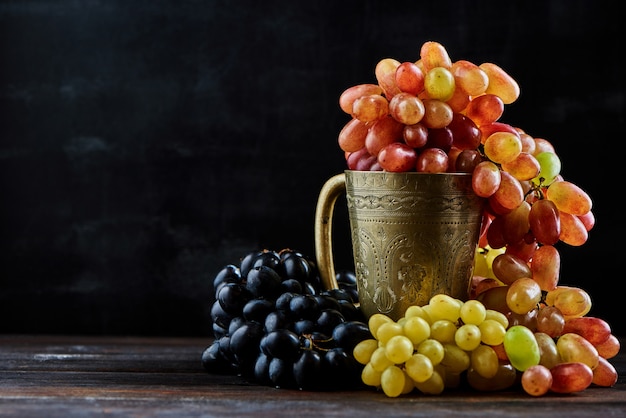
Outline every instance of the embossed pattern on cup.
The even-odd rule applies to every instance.
[[[395,319],[401,318],[409,305],[425,305],[433,294],[445,293],[463,300],[467,298],[474,262],[474,257],[480,231],[482,200],[473,193],[471,186],[471,175],[450,173],[440,174],[413,173],[365,172],[347,170],[345,174],[346,192],[352,239],[353,253],[361,308],[368,317],[377,312],[384,313]]]

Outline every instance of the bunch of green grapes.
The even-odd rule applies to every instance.
[[[353,356],[363,366],[361,377],[364,384],[381,390],[389,397],[396,397],[414,392],[431,395],[439,395],[446,389],[455,389],[466,383],[475,390],[484,391],[505,390],[520,385],[528,395],[539,396],[548,392],[561,393],[579,392],[593,384],[600,387],[612,387],[617,380],[617,373],[608,360],[619,351],[619,344],[606,323],[599,318],[581,317],[569,320],[556,338],[525,325],[512,324],[503,312],[488,308],[480,301],[473,299],[462,301],[443,294],[436,294],[423,306],[410,306],[399,320],[395,321],[386,315],[378,313],[369,317],[368,326],[373,338],[363,340],[354,347]]]

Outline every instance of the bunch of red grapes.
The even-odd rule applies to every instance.
[[[505,70],[493,63],[475,64],[466,60],[452,61],[445,47],[431,40],[422,44],[419,60],[405,63],[391,58],[380,59],[375,68],[376,83],[359,84],[344,90],[339,99],[340,108],[351,117],[339,134],[338,142],[350,170],[369,171],[442,173],[467,173],[472,175],[472,186],[475,194],[484,199],[483,218],[473,282],[468,298],[480,300],[485,307],[506,314],[508,326],[523,325],[536,334],[539,347],[544,354],[555,352],[558,339],[566,333],[587,334],[575,349],[588,357],[576,357],[564,352],[559,358],[543,359],[551,367],[561,363],[585,363],[594,375],[594,384],[611,387],[618,379],[615,370],[606,360],[619,352],[619,343],[603,320],[586,316],[591,308],[591,298],[582,288],[560,285],[560,256],[557,243],[579,246],[585,243],[595,223],[591,198],[582,188],[564,178],[561,172],[561,161],[552,143],[543,138],[534,137],[519,128],[501,121],[505,106],[517,100],[520,93],[519,85]],[[580,390],[593,382],[589,378],[587,383],[567,391]],[[585,326],[579,326],[583,317]]]

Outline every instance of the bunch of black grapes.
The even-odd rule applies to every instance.
[[[259,250],[246,254],[238,265],[228,264],[217,273],[213,281],[215,300],[210,308],[214,340],[202,353],[202,365],[208,373],[237,374],[259,384],[289,389],[312,390],[352,390],[363,387],[361,379],[362,366],[353,357],[353,348],[358,342],[372,337],[363,314],[359,307],[354,272],[343,271],[336,273],[339,289],[323,289],[316,263],[301,253],[290,249],[277,250]]]

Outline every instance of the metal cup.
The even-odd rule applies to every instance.
[[[474,266],[474,259],[481,227],[483,200],[474,194],[471,185],[471,174],[455,173],[421,173],[415,172],[395,173],[379,171],[370,172],[347,170],[327,180],[322,189],[317,202],[315,225],[316,258],[322,282],[326,289],[337,288],[332,250],[332,218],[336,200],[342,193],[346,192],[356,278],[361,309],[368,318],[375,313],[383,313],[397,321],[410,305],[426,305],[434,294],[444,293],[463,300],[467,299]]]

